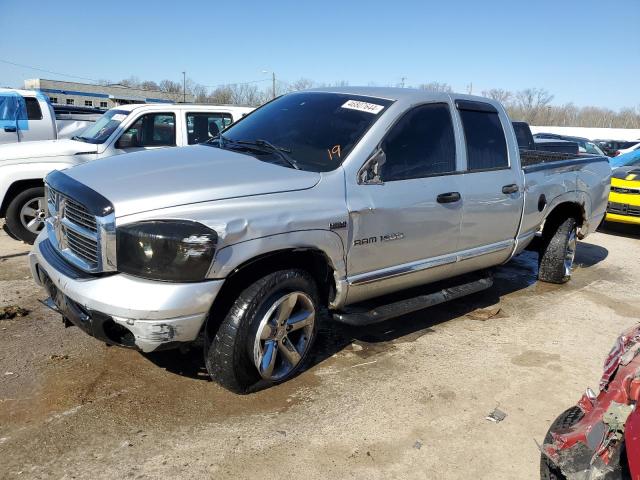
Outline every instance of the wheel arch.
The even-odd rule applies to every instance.
[[[543,228],[543,236],[547,233],[553,233],[558,226],[565,220],[570,217],[575,218],[579,229],[584,225],[587,220],[585,205],[577,201],[563,201],[552,207],[552,208],[546,216]]]
[[[270,273],[280,270],[293,269],[301,269],[310,274],[316,283],[322,307],[326,308],[335,301],[337,297],[341,295],[342,282],[340,282],[337,269],[329,255],[319,247],[302,246],[277,249],[259,254],[244,261],[233,269],[226,277],[225,281],[212,306],[206,328],[210,331],[215,330],[231,307],[239,293],[255,281]]]
[[[2,200],[2,204],[0,206],[0,217],[4,218],[6,214],[7,209],[12,200],[23,191],[31,188],[40,187],[44,187],[44,183],[43,179],[39,179],[24,179],[15,181],[10,184]]]

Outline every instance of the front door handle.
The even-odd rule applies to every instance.
[[[437,198],[437,202],[440,203],[452,203],[460,201],[461,197],[460,193],[458,192],[446,192],[448,193],[443,193],[438,195]]]
[[[14,127],[9,126],[5,126],[7,127],[4,127],[4,131],[8,133],[13,133],[17,132],[17,127],[13,126]]]
[[[506,185],[502,187],[502,193],[506,194],[510,194],[515,193],[519,191],[519,186],[516,184],[509,184],[511,185]]]

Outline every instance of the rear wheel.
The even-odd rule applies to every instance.
[[[575,218],[569,217],[556,226],[555,230],[551,225],[549,232],[543,231],[543,240],[539,258],[539,269],[538,278],[543,281],[556,284],[566,283],[571,277],[577,245],[577,222]]]
[[[11,235],[18,239],[30,244],[34,243],[37,236],[44,227],[44,221],[46,217],[46,201],[44,195],[44,187],[34,187],[25,190],[17,195],[8,205],[5,217],[6,225]]]
[[[268,275],[256,281],[240,293],[216,331],[206,333],[205,360],[208,371],[212,379],[227,389],[237,393],[245,393],[288,380],[299,371],[315,339],[317,331],[318,295],[315,281],[303,270],[283,270]]]

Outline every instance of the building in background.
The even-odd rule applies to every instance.
[[[154,90],[147,90],[132,88],[117,84],[111,85],[101,85],[43,79],[28,79],[24,81],[25,89],[41,91],[49,98],[52,104],[99,108],[105,110],[119,105],[135,103],[174,103],[184,101],[182,92],[171,93]],[[193,95],[186,94],[186,102],[194,102]]]

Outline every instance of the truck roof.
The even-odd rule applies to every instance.
[[[491,104],[497,107],[500,103],[489,98],[459,93],[436,92],[409,88],[383,87],[353,87],[347,86],[345,87],[324,87],[307,90],[308,91],[349,94],[382,98],[390,100],[407,102],[428,101],[446,101],[450,98],[479,101]]]
[[[204,104],[182,104],[160,103],[156,104],[142,103],[137,104],[130,104],[117,106],[112,108],[114,110],[128,111],[130,112],[137,109],[142,108],[159,111],[168,109],[175,110],[189,110],[193,111],[202,110],[207,111],[213,108],[219,108],[231,111],[236,111],[242,113],[252,111],[254,108],[247,107],[228,105]]]
[[[10,88],[6,88],[0,87],[0,93],[13,92],[22,96],[33,97],[37,96],[38,92],[34,90],[29,90]]]

